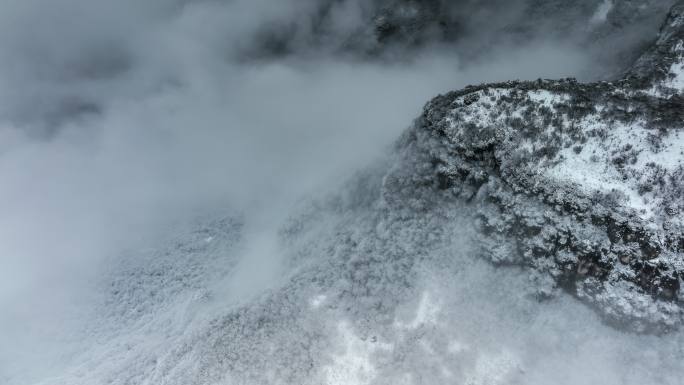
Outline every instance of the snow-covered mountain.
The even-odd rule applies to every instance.
[[[502,82],[468,87],[433,98],[390,150],[347,180],[331,184],[329,191],[301,200],[284,215],[274,206],[261,207],[255,219],[244,206],[218,205],[124,247],[127,251],[97,260],[89,282],[79,282],[77,300],[57,303],[57,311],[29,309],[25,313],[41,315],[26,325],[16,322],[1,323],[0,382],[11,385],[180,384],[470,384],[680,384],[684,375],[684,304],[681,291],[684,269],[684,41],[684,2],[680,1],[670,11],[657,40],[620,79],[586,84],[572,79]],[[344,36],[344,42],[372,35],[370,52],[416,43],[443,27],[450,43],[450,28],[463,22],[463,14],[449,12],[448,1],[374,1],[369,24]],[[587,29],[585,38],[616,42],[620,23],[652,18],[667,1],[582,1],[569,8],[605,27]],[[190,127],[198,121],[180,113],[172,97],[163,97],[138,109],[122,109],[148,118],[149,110],[171,116],[160,125],[165,128],[178,118]],[[566,2],[531,2],[524,8],[529,24],[515,24],[519,38]],[[287,53],[299,34],[260,35],[271,53]],[[275,178],[275,183],[256,183],[261,190],[287,181],[265,172],[254,178]],[[274,80],[268,76],[256,99],[261,103]],[[208,153],[206,165],[219,158],[204,141],[197,140]],[[188,82],[210,83],[202,72],[192,73]],[[160,130],[161,138],[173,144],[174,131]],[[268,169],[235,162],[239,171]],[[188,181],[220,189],[198,177]],[[286,134],[270,140],[285,147]],[[183,18],[180,31],[196,27]],[[246,114],[259,115],[268,110],[260,106]],[[142,188],[131,193],[158,196]],[[265,142],[272,131],[257,132]],[[217,91],[220,109],[226,95]],[[129,198],[123,201],[128,207],[139,201]],[[463,2],[469,11],[478,2]],[[111,126],[131,124],[124,118]],[[98,207],[94,199],[84,207]],[[258,164],[258,157],[244,157]]]
[[[541,296],[560,286],[586,300],[614,321],[642,328],[679,326],[683,316],[679,293],[684,271],[684,229],[682,221],[684,206],[684,82],[684,7],[678,5],[671,10],[656,43],[636,63],[622,80],[585,84],[570,79],[558,81],[515,82],[481,85],[441,96],[428,103],[422,116],[405,136],[400,147],[408,160],[387,176],[387,184],[407,197],[417,197],[436,188],[453,199],[466,201],[475,212],[483,238],[478,239],[483,254],[496,263],[529,266],[537,272]]]

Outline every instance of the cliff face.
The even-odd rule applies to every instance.
[[[385,179],[385,196],[397,207],[404,205],[410,194],[466,201],[469,213],[477,220],[479,232],[475,239],[483,256],[497,264],[526,266],[532,271],[542,297],[561,287],[596,307],[607,319],[642,330],[653,327],[667,329],[681,324],[684,314],[681,290],[684,268],[684,65],[684,6],[681,2],[672,9],[654,46],[619,81],[582,84],[571,79],[487,84],[439,96],[426,105],[424,112],[401,142],[402,161]]]

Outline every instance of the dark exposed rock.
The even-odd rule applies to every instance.
[[[485,84],[438,96],[426,105],[424,112],[400,142],[403,161],[386,177],[385,192],[387,201],[400,208],[408,196],[435,196],[466,201],[482,235],[475,237],[482,255],[496,264],[526,266],[532,270],[541,296],[549,295],[557,288],[564,288],[597,308],[608,320],[640,330],[665,330],[680,325],[684,317],[684,295],[680,292],[684,277],[684,155],[684,42],[684,2],[673,7],[655,45],[645,53],[621,81],[584,84],[571,79]]]

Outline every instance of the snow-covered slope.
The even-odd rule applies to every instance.
[[[427,384],[460,383],[472,385],[601,383],[606,384],[680,383],[683,334],[678,332],[663,337],[624,333],[602,323],[594,312],[570,296],[562,295],[541,303],[535,295],[537,286],[524,268],[500,268],[478,257],[470,240],[476,236],[463,202],[447,195],[429,193],[415,196],[417,190],[434,188],[414,177],[415,187],[403,189],[397,183],[401,160],[393,159],[356,176],[346,190],[314,203],[305,203],[276,234],[250,235],[240,219],[203,220],[153,248],[131,252],[131,258],[117,259],[96,286],[100,305],[89,307],[67,343],[60,346],[59,364],[46,373],[12,372],[5,382],[9,384],[322,384]],[[260,272],[246,273],[244,264],[263,254],[279,256],[278,274],[259,283]]]
[[[681,324],[683,314],[680,291],[684,270],[684,103],[680,68],[684,63],[682,52],[684,29],[684,7],[680,4],[672,9],[655,46],[641,57],[623,81],[580,84],[571,79],[558,81],[514,82],[478,86],[440,96],[427,105],[423,114],[401,144],[407,160],[398,177],[390,174],[404,188],[420,179],[423,184],[442,190],[441,194],[468,202],[479,221],[481,252],[495,263],[529,266],[536,272],[541,296],[548,294],[557,286],[561,286],[592,304],[611,320],[641,329],[655,326],[666,329]]]

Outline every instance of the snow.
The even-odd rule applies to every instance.
[[[636,163],[623,165],[626,169],[645,170],[647,164],[654,163],[671,173],[684,163],[684,142],[682,134],[678,131],[672,131],[664,138],[662,148],[654,149],[648,137],[653,134],[645,121],[605,123],[600,116],[605,106],[597,105],[596,112],[575,123],[580,126],[583,133],[600,132],[603,136],[589,138],[589,142],[581,144],[582,149],[580,153],[575,152],[576,145],[562,148],[554,161],[537,164],[535,171],[541,175],[562,184],[574,184],[579,190],[588,195],[597,192],[622,196],[625,204],[646,220],[653,218],[661,201],[648,194],[639,194],[639,180],[635,178],[625,178],[613,161],[613,157],[624,152],[626,147],[630,147],[636,158]],[[492,113],[492,108],[497,104],[501,97],[510,95],[510,89],[492,88],[475,92],[459,98],[458,108],[445,116],[444,120],[451,133],[460,138],[461,128],[473,123],[479,130],[494,127],[504,132],[509,129],[502,120],[507,117],[523,117],[522,108],[513,109],[505,115]],[[554,113],[556,104],[569,102],[569,95],[547,90],[534,90],[526,93],[526,98],[537,105],[547,107]],[[535,137],[523,137],[517,144],[517,149],[521,149],[533,154],[546,144]],[[555,129],[551,126],[544,126],[544,134],[552,136]],[[569,124],[567,117],[563,117],[563,123],[567,128]],[[477,100],[470,103],[462,103],[469,98]]]
[[[532,101],[539,105],[541,105],[552,108],[555,103],[566,102],[569,98],[567,94],[563,94],[546,90],[535,90],[527,93],[527,97]]]
[[[638,191],[638,180],[624,178],[611,160],[611,155],[629,145],[637,155],[636,163],[628,167],[638,170],[646,170],[646,164],[655,163],[671,173],[684,164],[684,135],[679,131],[671,131],[665,139],[663,147],[655,152],[648,142],[649,131],[644,128],[644,122],[635,122],[631,124],[616,123],[611,125],[602,124],[595,115],[591,115],[580,124],[587,130],[603,129],[607,134],[607,138],[599,140],[591,140],[583,145],[582,151],[577,155],[572,147],[561,150],[558,157],[560,162],[546,170],[545,175],[560,183],[573,183],[580,187],[587,195],[597,191],[604,193],[616,191],[624,195],[627,199],[627,204],[642,215],[644,219],[649,219],[656,213],[658,202],[647,195],[640,195]]]
[[[681,59],[673,63],[669,71],[670,78],[665,82],[666,86],[673,88],[681,92],[684,91],[684,58],[679,58]]]
[[[514,383],[576,385],[565,378],[566,369],[581,373],[590,359],[609,385],[647,383],[678,384],[680,371],[669,369],[681,362],[682,333],[668,336],[669,344],[620,333],[601,323],[588,308],[567,295],[551,302],[539,303],[530,295],[532,287],[527,274],[515,269],[498,269],[471,254],[462,234],[470,229],[452,218],[443,222],[442,217],[424,212],[412,219],[385,217],[381,223],[363,215],[345,215],[353,208],[332,206],[316,217],[301,213],[310,223],[304,222],[297,238],[304,242],[278,243],[278,251],[286,258],[311,253],[317,261],[313,268],[295,267],[299,277],[290,284],[265,292],[238,305],[218,283],[242,268],[232,258],[265,250],[261,245],[242,245],[249,241],[273,246],[261,236],[235,237],[210,220],[197,232],[181,233],[172,237],[180,247],[145,248],[144,256],[123,261],[123,271],[113,269],[103,276],[105,288],[111,279],[132,290],[130,297],[112,296],[107,305],[85,318],[89,326],[77,334],[79,350],[54,377],[44,377],[42,385],[161,383],[170,385],[288,383],[312,385],[351,385],[448,383],[491,385]],[[339,262],[359,249],[343,250],[355,243],[378,264],[376,270],[385,273],[401,268],[407,259],[416,267],[401,274],[415,289],[401,291],[405,284],[398,280],[376,281],[368,275],[356,283],[373,294],[370,298],[362,294],[344,300],[344,295],[355,286],[345,283],[349,274],[374,271],[362,264],[349,266]],[[624,359],[637,359],[638,374],[624,377],[609,364]],[[397,301],[390,311],[373,311],[363,305],[369,300]],[[642,351],[654,347],[670,355],[643,358]],[[390,259],[384,245],[402,245],[403,250]],[[445,229],[424,244],[416,240],[437,228]],[[151,299],[145,290],[160,284],[166,287]],[[139,311],[119,313],[131,307]]]
[[[323,368],[323,372],[326,379],[326,384],[331,385],[365,385],[370,384],[376,376],[377,372],[371,362],[371,358],[374,352],[378,350],[391,350],[391,345],[369,340],[364,341],[355,335],[347,322],[343,321],[338,324],[339,338],[343,341],[343,352],[333,356],[333,363]]]
[[[462,106],[461,109],[464,113],[459,115],[460,122],[467,123],[473,123],[479,126],[487,126],[495,123],[490,113],[491,112],[490,108],[492,104],[495,104],[498,99],[509,94],[509,90],[493,88],[487,93],[483,90],[482,90],[469,94],[477,97],[477,101],[470,104]],[[446,116],[447,121],[453,124],[460,123],[455,121],[454,121],[452,116]]]
[[[511,373],[519,369],[519,363],[514,355],[510,352],[504,350],[503,352],[486,355],[483,355],[478,358],[472,372],[466,378],[465,385],[501,385],[509,383],[509,377]]]
[[[429,111],[430,130],[439,129],[445,137],[418,136],[419,148],[437,158],[440,176],[449,178],[448,190],[455,195],[475,200],[485,239],[481,241],[483,256],[496,263],[503,261],[524,265],[533,265],[534,279],[542,295],[553,295],[557,278],[565,274],[560,264],[569,263],[589,281],[594,280],[594,286],[578,284],[577,294],[612,319],[630,318],[641,331],[649,321],[662,326],[680,325],[683,313],[679,305],[651,298],[651,290],[662,290],[664,297],[672,296],[669,280],[676,280],[681,267],[681,253],[670,246],[670,231],[683,223],[675,214],[681,205],[680,187],[678,183],[684,164],[684,141],[678,122],[651,121],[651,114],[639,115],[638,104],[623,100],[639,96],[640,90],[607,83],[581,85],[565,81],[541,81],[498,84],[458,94],[450,100],[451,108],[442,113],[443,98]],[[647,235],[636,248],[624,251],[629,256],[616,263],[614,249],[622,240],[613,241],[613,232],[599,219],[607,216],[626,229]],[[635,261],[645,255],[666,278],[652,284]],[[582,258],[592,258],[597,255],[608,265],[608,278],[594,279],[590,261],[586,267]],[[573,237],[572,245],[584,251],[557,251],[550,239]],[[528,238],[522,237],[515,229],[522,222],[534,232],[541,226],[541,232]],[[657,257],[651,254],[653,245],[658,245]]]

